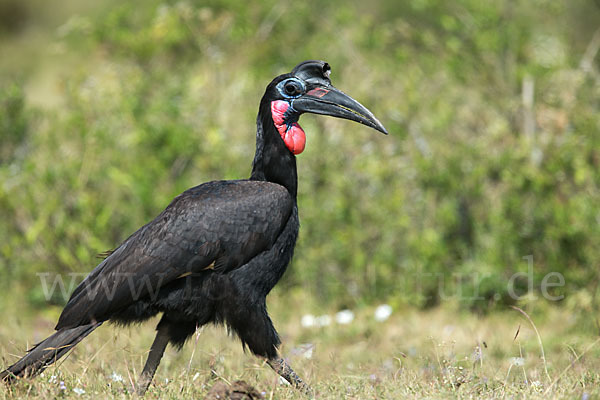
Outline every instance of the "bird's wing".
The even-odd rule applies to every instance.
[[[254,181],[215,181],[190,189],[174,199],[168,207],[152,221],[135,232],[91,272],[75,290],[60,317],[56,329],[73,327],[92,321],[104,321],[114,313],[149,295],[157,294],[159,288],[180,277],[210,268],[219,273],[224,273],[243,265],[258,254],[271,248],[288,220],[293,208],[293,198],[285,188],[273,183]]]

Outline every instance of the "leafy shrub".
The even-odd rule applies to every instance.
[[[532,256],[535,291],[550,271],[564,275],[565,287],[554,288],[552,294],[595,293],[600,245],[600,147],[597,76],[578,65],[595,26],[581,23],[577,31],[561,21],[599,12],[593,6],[568,2],[530,1],[484,3],[468,0],[451,3],[430,0],[406,3],[380,1],[368,6],[338,2],[250,3],[215,0],[202,4],[155,0],[134,5],[109,4],[94,12],[69,18],[43,46],[50,44],[64,53],[49,58],[56,66],[52,75],[58,101],[37,108],[25,89],[44,66],[28,69],[22,84],[7,80],[0,85],[0,217],[0,276],[9,293],[27,292],[32,303],[41,304],[40,272],[88,272],[97,261],[94,254],[112,248],[161,211],[175,195],[193,185],[212,179],[230,179],[248,176],[254,148],[254,118],[264,85],[275,75],[308,58],[326,59],[333,65],[333,83],[369,106],[391,131],[389,138],[345,121],[306,116],[301,121],[309,135],[307,149],[299,158],[301,233],[294,261],[279,290],[299,288],[329,304],[346,307],[385,298],[397,305],[431,306],[448,300],[478,311],[517,301],[508,294],[512,275],[529,271],[525,256]],[[522,105],[523,82],[534,82],[533,106]],[[530,286],[523,276],[512,281],[515,293],[524,294]],[[533,118],[535,131],[527,130],[526,119]]]

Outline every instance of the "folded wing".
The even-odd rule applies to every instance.
[[[56,329],[70,328],[109,319],[111,315],[141,299],[154,294],[163,286],[182,276],[211,268],[216,273],[225,273],[245,264],[258,254],[270,248],[276,240],[290,216],[293,208],[293,199],[285,188],[274,183],[244,180],[240,181],[218,181],[206,183],[188,190],[175,198],[167,208],[152,221],[134,233],[92,271],[76,289],[61,314]]]

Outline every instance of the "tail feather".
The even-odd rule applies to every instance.
[[[58,360],[94,330],[103,323],[88,324],[72,328],[61,329],[33,347],[24,357],[0,373],[0,380],[11,384],[16,378],[31,377],[41,373],[44,369]]]

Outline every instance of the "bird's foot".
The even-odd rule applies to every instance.
[[[138,380],[138,382],[134,385],[133,389],[136,394],[142,398],[145,394],[152,381],[153,377],[148,374],[143,373]]]

